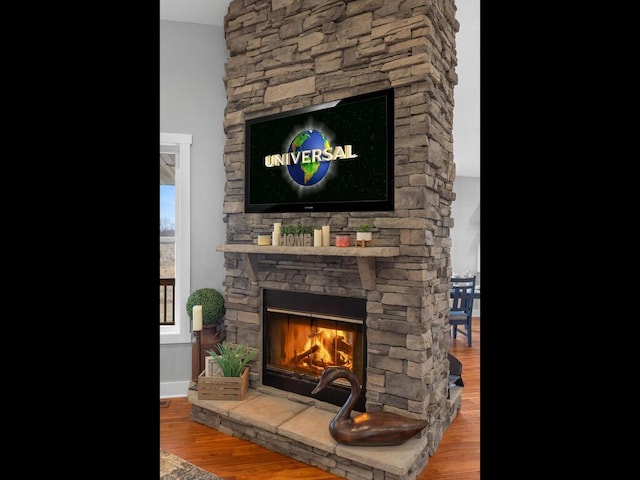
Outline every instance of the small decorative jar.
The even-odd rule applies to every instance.
[[[349,247],[350,245],[350,239],[349,235],[345,235],[337,234],[335,237],[335,241],[336,247]]]

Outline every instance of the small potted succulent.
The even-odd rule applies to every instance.
[[[356,236],[357,241],[371,241],[372,239],[372,225],[369,223],[364,223],[359,225]]]

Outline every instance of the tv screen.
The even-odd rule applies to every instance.
[[[393,211],[394,205],[394,89],[387,89],[305,108],[245,121],[245,212],[252,213],[286,212],[369,211]]]

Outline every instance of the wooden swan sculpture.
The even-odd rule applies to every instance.
[[[351,412],[361,392],[361,387],[354,373],[343,367],[327,367],[322,373],[318,385],[312,390],[311,394],[316,394],[337,378],[345,378],[351,383],[351,392],[345,403],[330,423],[329,432],[333,439],[342,444],[364,446],[378,446],[399,445],[405,442],[427,426],[427,420],[409,418],[401,415],[389,412],[381,412],[363,413],[351,418]]]

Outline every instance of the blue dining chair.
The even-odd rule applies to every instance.
[[[451,285],[450,296],[451,300],[448,320],[452,328],[452,338],[456,339],[458,332],[467,337],[467,347],[472,347],[472,315],[476,276],[471,277],[455,277],[451,278]]]

